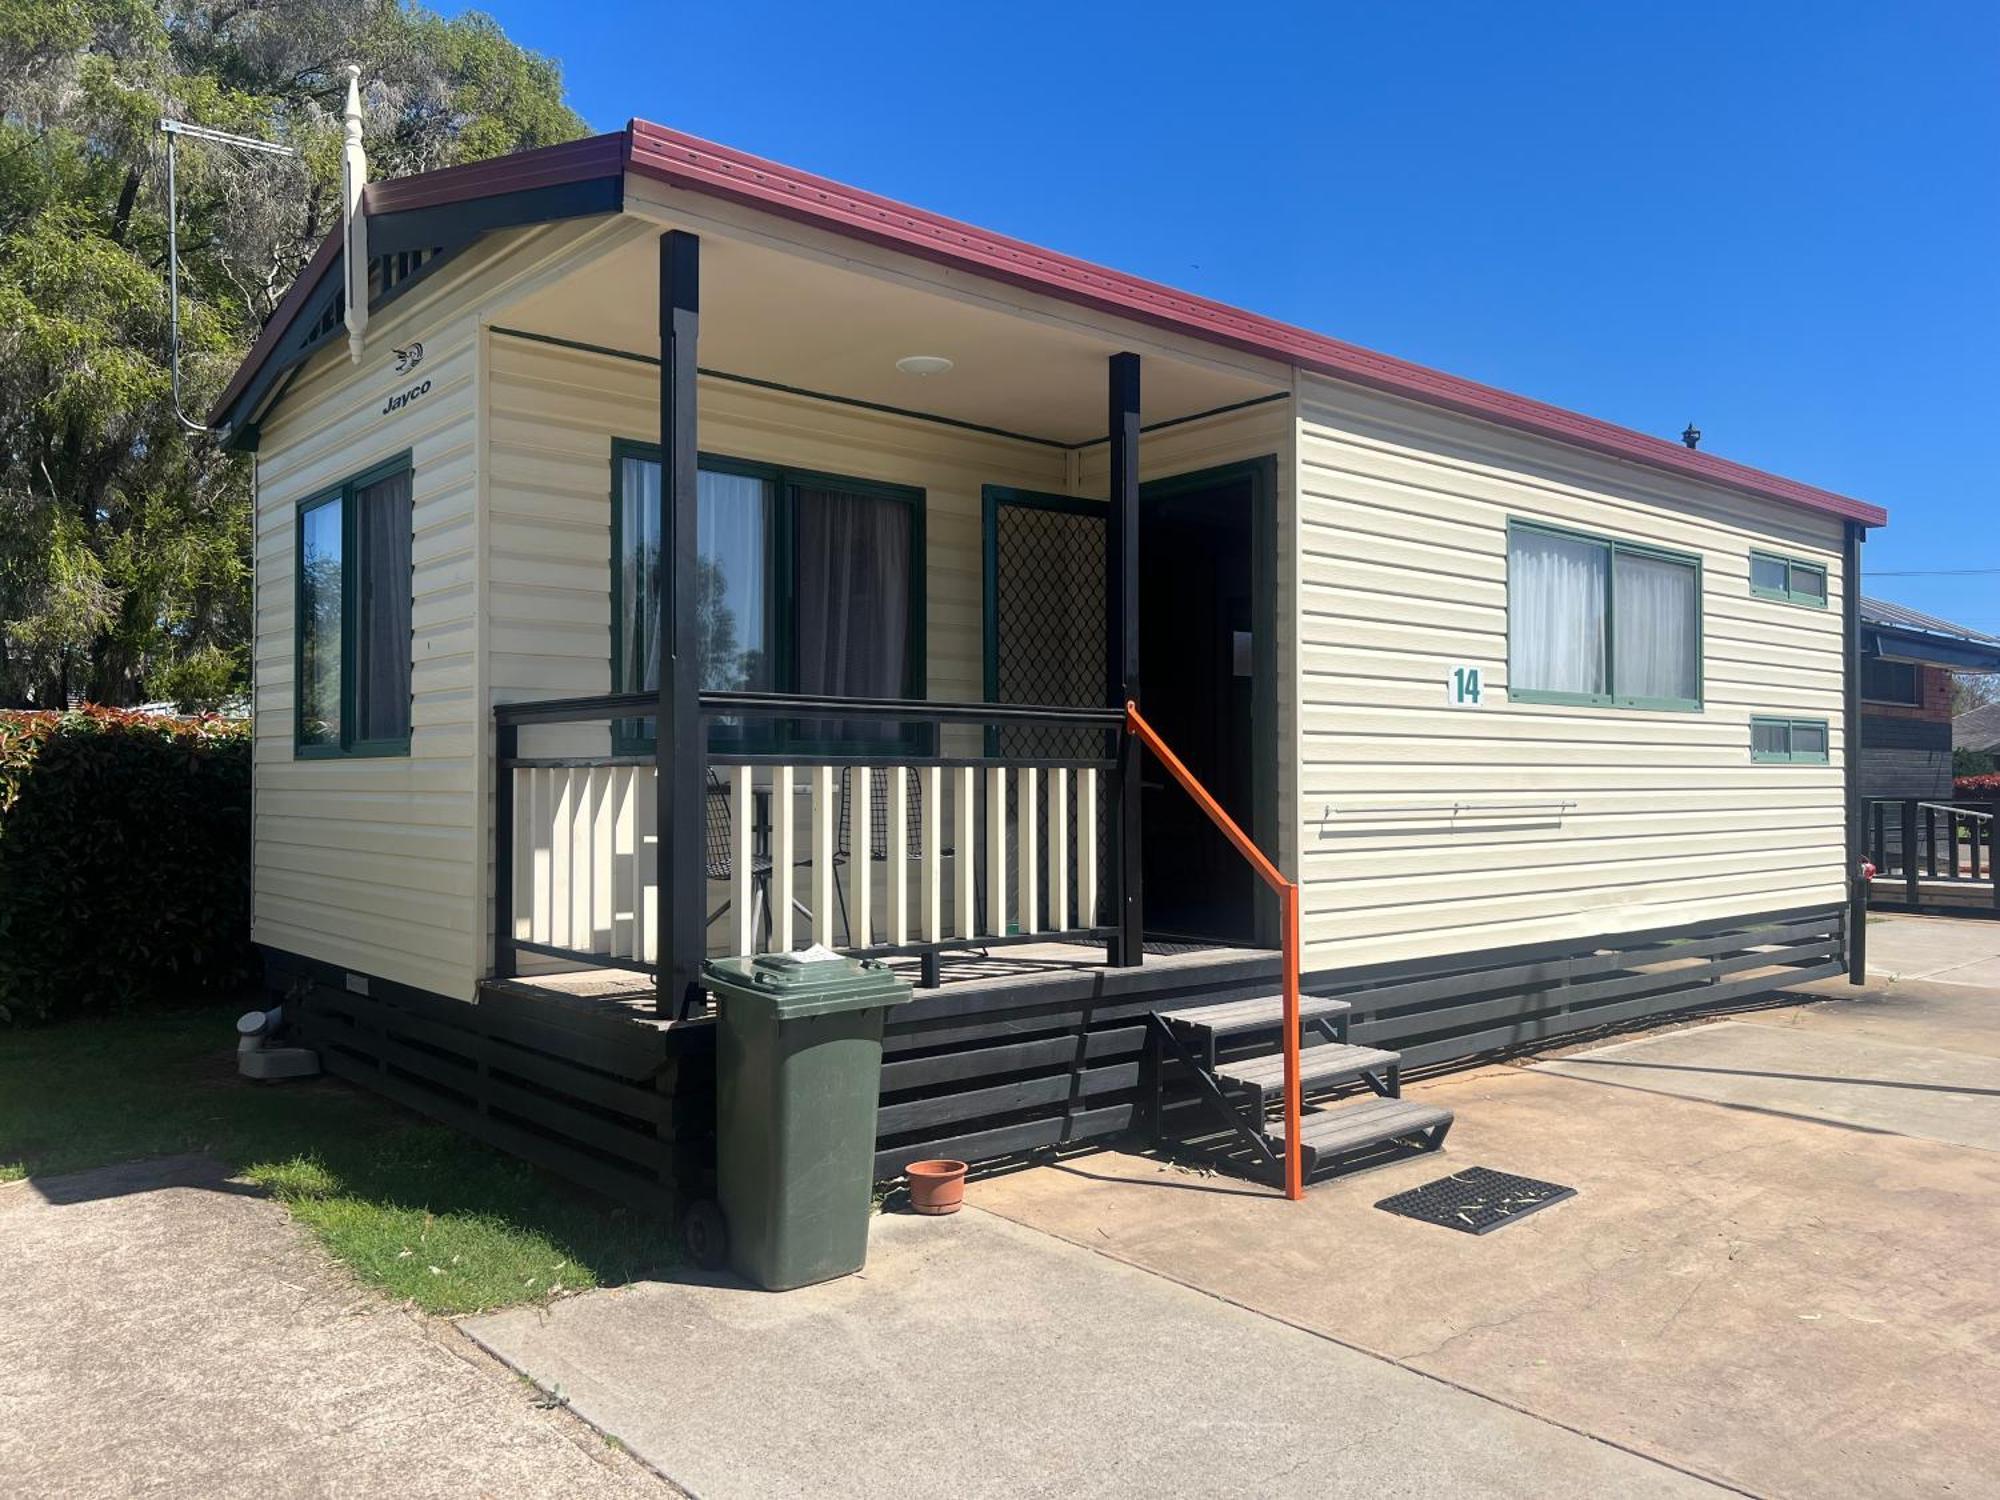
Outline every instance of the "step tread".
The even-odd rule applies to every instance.
[[[1284,999],[1280,994],[1232,1001],[1202,1004],[1157,1012],[1161,1019],[1176,1026],[1200,1028],[1219,1033],[1251,1030],[1282,1025]],[[1300,995],[1300,1019],[1341,1015],[1351,1009],[1351,1002],[1320,996]]]
[[[1302,1085],[1350,1074],[1382,1068],[1400,1061],[1400,1053],[1366,1046],[1328,1043],[1302,1048],[1300,1056]],[[1284,1081],[1284,1057],[1282,1051],[1270,1055],[1236,1059],[1218,1064],[1214,1071],[1216,1078],[1235,1084],[1267,1090],[1282,1089]]]
[[[1308,1114],[1301,1119],[1300,1141],[1321,1154],[1349,1151],[1452,1122],[1452,1111],[1408,1099],[1376,1098]],[[1286,1137],[1283,1119],[1268,1122],[1264,1131],[1268,1139],[1281,1148]]]

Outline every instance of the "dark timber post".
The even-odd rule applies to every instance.
[[[514,907],[515,772],[510,763],[519,754],[519,728],[515,723],[503,722],[495,727],[494,827],[495,831],[494,864],[495,887],[492,973],[495,978],[512,978],[516,972],[516,954],[513,947],[515,919]]]
[[[661,595],[656,733],[658,881],[656,955],[659,1011],[671,1020],[685,1014],[697,998],[705,935],[702,908],[705,893],[702,845],[704,734],[699,715],[696,610],[698,442],[696,429],[699,238],[673,230],[661,236],[659,272],[661,506],[659,584]]]
[[[1111,357],[1108,372],[1109,506],[1106,546],[1107,586],[1107,695],[1111,706],[1122,710],[1127,702],[1140,702],[1139,625],[1139,517],[1140,359],[1124,351]],[[1143,918],[1140,744],[1133,734],[1118,735],[1119,751],[1116,792],[1111,805],[1110,918],[1114,932],[1108,944],[1108,961],[1115,966],[1138,966],[1143,958]]]
[[[1843,777],[1847,815],[1845,848],[1849,891],[1848,942],[1848,976],[1852,985],[1866,983],[1866,926],[1869,889],[1860,872],[1868,840],[1867,809],[1861,797],[1860,620],[1861,547],[1866,533],[1859,521],[1845,522],[1842,577],[1843,647]]]
[[[1900,802],[1900,823],[1901,861],[1906,890],[1905,900],[1911,910],[1917,909],[1921,901],[1920,872],[1917,854],[1918,838],[1917,799],[1907,798]]]

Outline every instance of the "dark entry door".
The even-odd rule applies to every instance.
[[[1254,721],[1258,652],[1252,546],[1257,490],[1250,470],[1233,470],[1222,476],[1164,480],[1142,488],[1140,618],[1141,710],[1242,828],[1258,834]],[[1249,944],[1257,939],[1257,885],[1246,864],[1179,786],[1150,758],[1145,765],[1142,800],[1145,923],[1149,935]]]
[[[1267,852],[1275,852],[1275,706],[1273,465],[1265,460],[1151,482],[1142,487],[1140,621],[1141,707],[1191,769]],[[1105,524],[1103,503],[989,487],[985,497],[986,695],[989,701],[1085,705],[1103,702],[1105,646]],[[1145,923],[1149,936],[1251,944],[1274,939],[1273,911],[1244,862],[1181,790],[1150,760],[1145,766],[1141,814]],[[1011,756],[1088,758],[1102,751],[1087,731],[1011,727],[988,736],[990,751]]]

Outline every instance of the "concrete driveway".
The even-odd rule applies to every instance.
[[[695,1492],[705,1495],[1635,1495],[1739,1492],[1784,1497],[2000,1494],[2000,1031],[2000,986],[1979,978],[2000,958],[2000,924],[1892,918],[1870,929],[1880,983],[1816,986],[1817,1001],[1412,1084],[1460,1115],[1446,1152],[1314,1188],[1304,1204],[1142,1157],[1102,1153],[975,1183],[957,1221],[878,1220],[866,1276],[776,1298],[718,1285],[643,1285],[467,1321],[471,1335]],[[1475,1163],[1577,1186],[1578,1197],[1480,1238],[1375,1211],[1381,1197]]]

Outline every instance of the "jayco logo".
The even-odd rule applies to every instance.
[[[409,346],[392,349],[396,359],[396,374],[406,374],[412,372],[421,362],[424,356],[424,347],[421,341],[413,341]]]
[[[429,392],[432,382],[426,380],[390,397],[381,411],[380,415],[388,415],[409,405]]]

